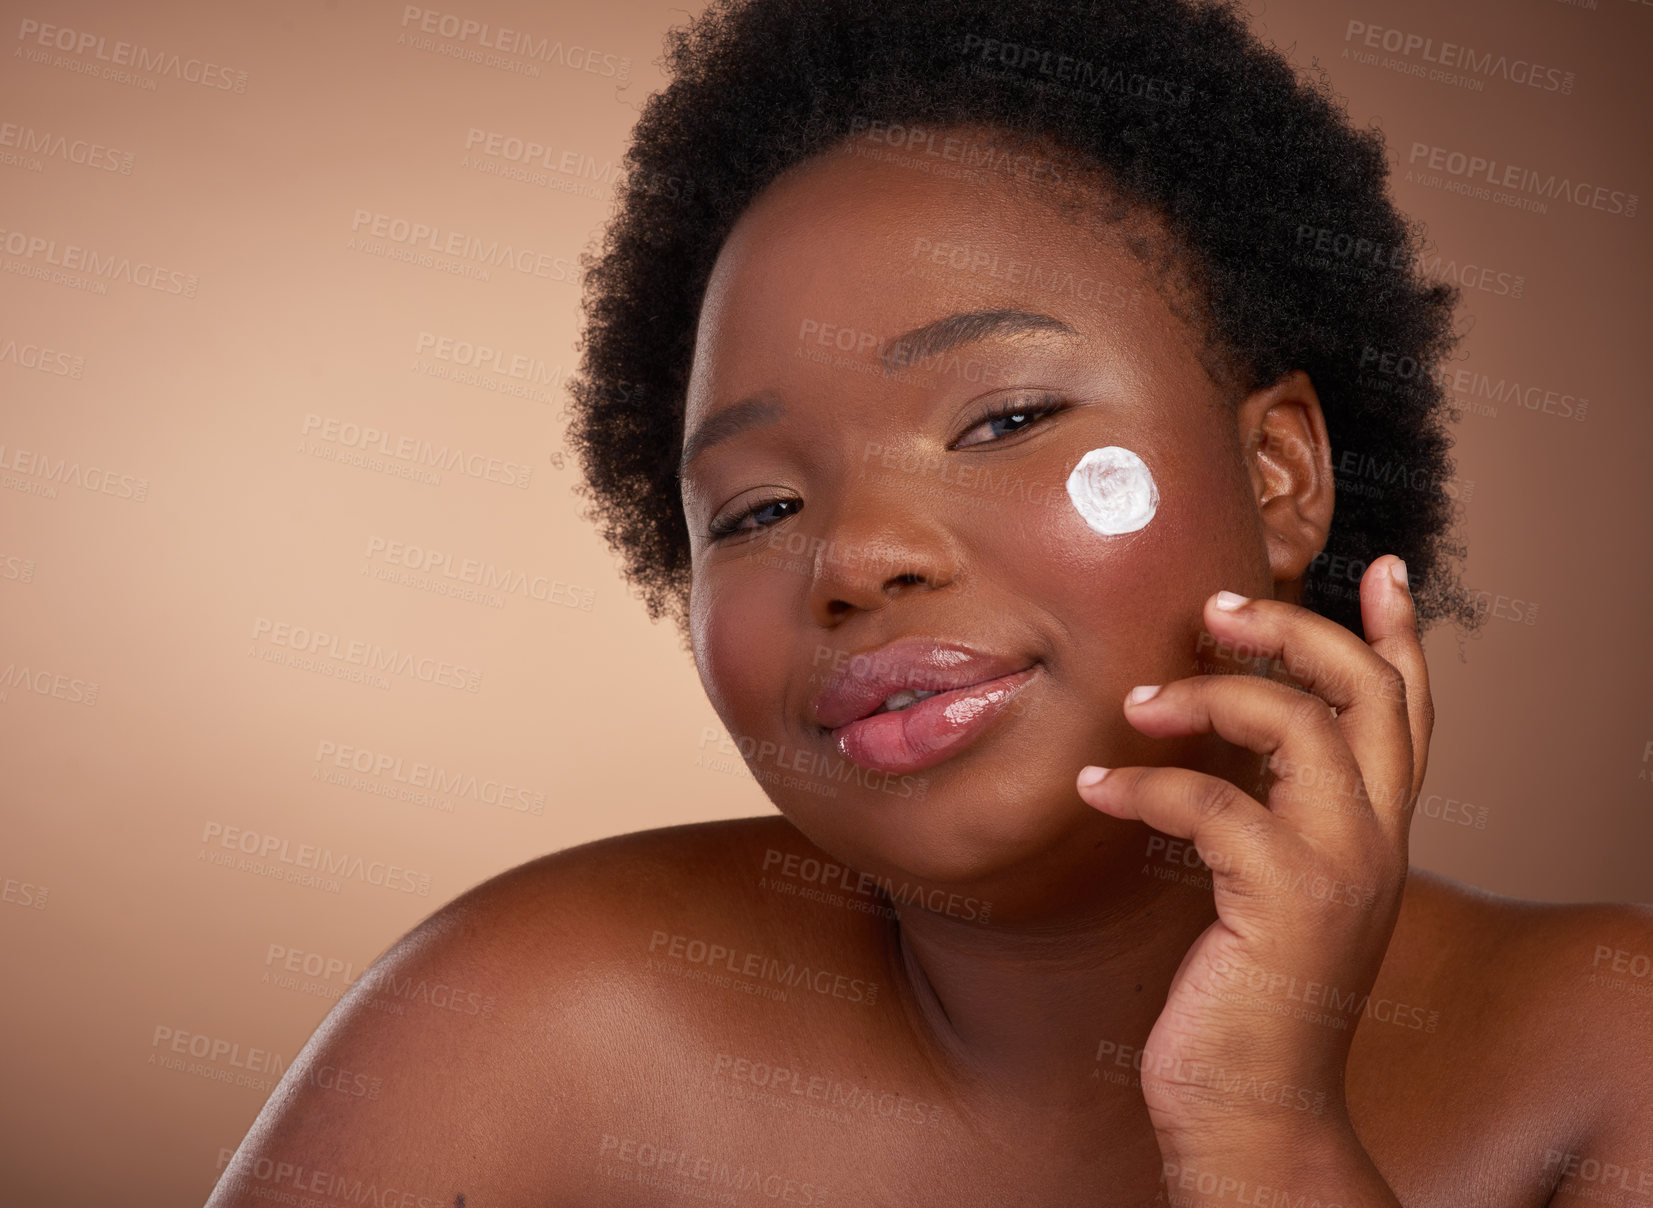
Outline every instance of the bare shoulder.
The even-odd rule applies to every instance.
[[[682,1018],[683,984],[647,974],[651,953],[680,938],[753,944],[754,931],[789,925],[786,915],[753,910],[766,851],[797,852],[812,846],[783,818],[772,816],[684,825],[617,836],[552,853],[499,874],[442,907],[387,950],[338,1003],[289,1068],[219,1182],[208,1208],[258,1204],[284,1194],[358,1196],[394,1187],[411,1208],[448,1208],[455,1203],[526,1202],[567,1181],[556,1137],[590,1108],[594,1083],[604,1083],[604,1111],[627,1109],[616,1097],[648,1094],[647,1079],[608,1077],[615,1067],[670,1046]]]
[[[1386,963],[1357,1033],[1357,1052],[1351,1055],[1351,1083],[1374,1108],[1367,1116],[1395,1144],[1420,1145],[1428,1124],[1472,1120],[1487,1139],[1488,1164],[1509,1162],[1511,1138],[1526,1138],[1529,1186],[1545,1188],[1539,1203],[1562,1205],[1600,1200],[1605,1190],[1653,1195],[1653,1052],[1653,905],[1609,902],[1547,903],[1494,894],[1414,867]]]
[[[1588,1059],[1593,1048],[1612,1047],[1614,1038],[1653,1019],[1653,905],[1621,902],[1550,903],[1516,898],[1479,889],[1438,874],[1414,868],[1409,873],[1405,903],[1395,936],[1402,966],[1412,978],[1424,977],[1460,996],[1480,988],[1464,1005],[1480,1017],[1533,1025],[1548,1021],[1546,1044],[1577,1038],[1567,1054],[1570,1060]],[[1578,1026],[1588,1022],[1595,1025],[1594,1035],[1582,1035]]]

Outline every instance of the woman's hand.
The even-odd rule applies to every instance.
[[[1433,717],[1426,668],[1402,561],[1391,556],[1375,560],[1361,580],[1361,613],[1368,641],[1297,605],[1220,593],[1206,602],[1204,621],[1214,638],[1277,657],[1303,688],[1249,675],[1202,675],[1167,684],[1145,698],[1135,688],[1124,706],[1127,719],[1144,734],[1162,738],[1215,732],[1236,745],[1268,755],[1273,778],[1264,803],[1221,778],[1179,767],[1120,767],[1079,791],[1101,811],[1190,841],[1210,868],[1219,918],[1188,949],[1143,1051],[1143,1091],[1167,1164],[1167,1180],[1190,1163],[1223,1164],[1217,1178],[1237,1179],[1234,1166],[1350,1179],[1373,1193],[1344,1203],[1392,1203],[1355,1139],[1347,1117],[1343,1075],[1353,1034],[1394,930],[1406,876],[1408,826],[1424,775]]]

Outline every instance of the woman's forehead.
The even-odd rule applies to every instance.
[[[909,162],[837,153],[775,182],[740,218],[720,251],[702,303],[688,403],[690,421],[739,379],[777,380],[820,349],[868,357],[890,367],[890,358],[903,359],[899,336],[969,315],[998,337],[1059,326],[1095,341],[1163,340],[1167,330],[1182,328],[1155,288],[1144,265],[1122,247],[1100,214],[1092,225],[1078,222],[1056,204],[1040,205],[1028,180],[986,175],[963,181],[920,171]],[[908,346],[908,364],[926,350]]]
[[[1081,177],[1078,169],[1017,144],[985,143],[1000,150],[997,159],[986,153],[979,167],[940,172],[925,156],[902,147],[880,148],[853,138],[793,167],[759,193],[743,212],[720,248],[719,266],[756,243],[767,249],[788,245],[804,250],[825,242],[836,256],[854,253],[846,244],[860,243],[869,255],[888,258],[893,246],[895,265],[938,244],[1054,244],[1052,254],[1066,254],[1066,244],[1112,244],[1116,226],[1127,216],[1097,173]]]

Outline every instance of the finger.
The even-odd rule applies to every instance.
[[[1370,648],[1396,669],[1403,680],[1412,752],[1412,774],[1406,803],[1409,808],[1420,792],[1424,780],[1435,714],[1426,663],[1418,628],[1415,605],[1406,581],[1405,562],[1391,555],[1374,561],[1362,577],[1360,591],[1363,630]]]
[[[1141,821],[1157,831],[1190,841],[1213,874],[1213,888],[1240,896],[1252,896],[1253,887],[1244,882],[1246,870],[1281,867],[1280,850],[1289,839],[1287,825],[1255,799],[1224,779],[1179,767],[1135,766],[1108,770],[1099,782],[1080,782],[1078,793],[1094,808],[1118,818]]]
[[[1265,655],[1276,655],[1287,673],[1309,692],[1337,709],[1336,723],[1357,764],[1367,794],[1388,818],[1403,815],[1413,775],[1405,680],[1397,668],[1342,625],[1299,606],[1269,599],[1245,599],[1224,591],[1207,600],[1204,623],[1217,639],[1245,644]]]
[[[1173,681],[1143,698],[1141,689],[1133,689],[1124,706],[1127,720],[1140,731],[1155,738],[1214,732],[1235,745],[1270,756],[1270,767],[1284,773],[1269,790],[1268,809],[1326,846],[1340,846],[1347,827],[1338,815],[1376,816],[1362,786],[1361,770],[1328,704],[1319,697],[1282,683],[1247,676],[1207,675]]]

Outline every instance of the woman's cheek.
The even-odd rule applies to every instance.
[[[695,664],[708,698],[721,721],[731,732],[746,728],[739,714],[740,703],[765,699],[764,685],[780,683],[775,669],[764,662],[773,655],[762,641],[754,640],[754,635],[764,631],[752,623],[763,607],[748,586],[726,577],[703,575],[695,578],[690,597],[690,625]]]
[[[1036,584],[1048,601],[1067,600],[1080,616],[1113,616],[1117,623],[1117,609],[1123,600],[1148,598],[1165,571],[1164,534],[1174,514],[1153,471],[1153,456],[1115,445],[1091,449],[1076,457],[1070,453],[1039,468],[1039,490],[1015,508],[1012,564],[1031,589]],[[1116,622],[1107,628],[1119,633]]]
[[[1010,508],[998,553],[1007,586],[1068,636],[1051,653],[1061,674],[1083,676],[1098,700],[1123,694],[1133,683],[1160,683],[1183,664],[1179,649],[1188,636],[1183,620],[1196,564],[1204,551],[1189,547],[1189,528],[1179,495],[1171,489],[1175,473],[1156,474],[1161,455],[1155,448],[1111,445],[1093,449],[1071,448],[1045,461],[1027,478],[1047,484],[1038,497]]]

